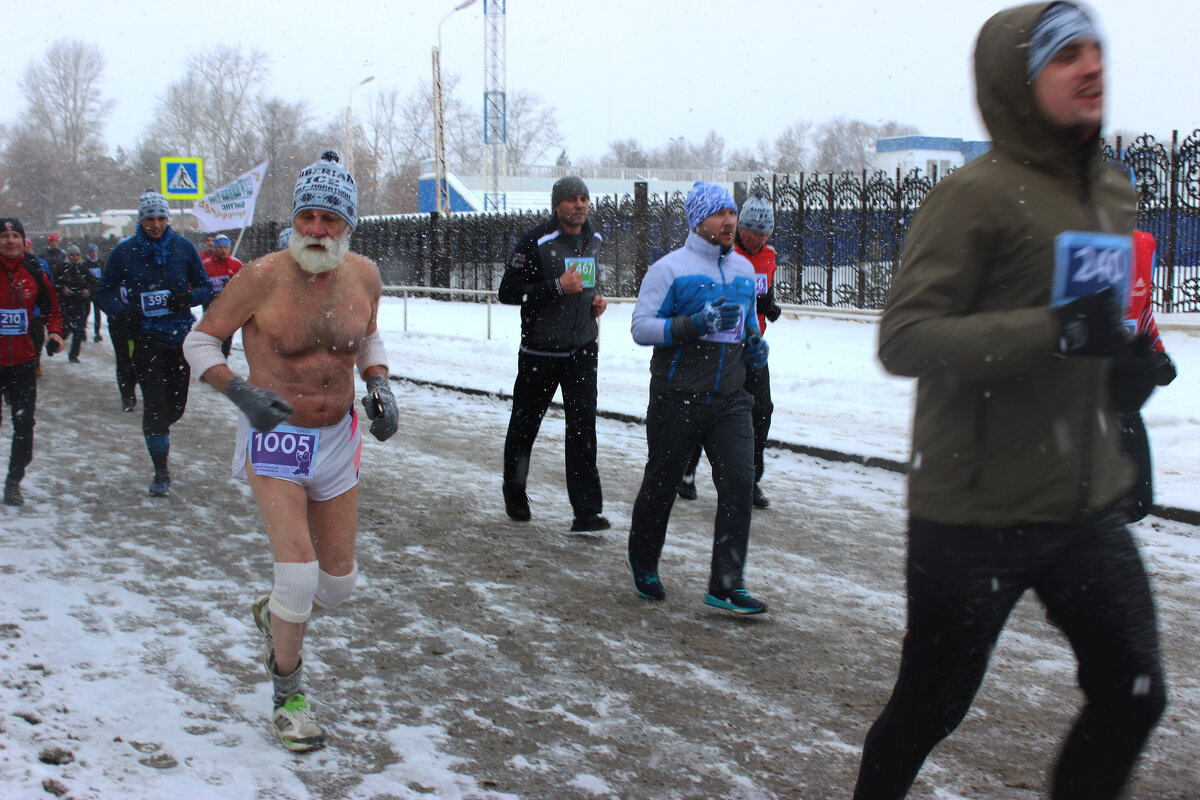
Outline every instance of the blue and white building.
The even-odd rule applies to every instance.
[[[898,169],[902,175],[917,168],[925,178],[935,173],[940,177],[988,151],[991,147],[991,141],[972,141],[959,138],[911,135],[879,139],[876,143],[878,169],[893,175]]]

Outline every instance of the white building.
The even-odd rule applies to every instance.
[[[992,143],[985,141],[970,141],[956,138],[913,135],[879,139],[876,143],[878,169],[890,175],[899,170],[902,175],[915,169],[920,171],[923,177],[931,177],[936,173],[939,178],[989,150]]]

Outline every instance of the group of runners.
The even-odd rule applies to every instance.
[[[1152,391],[1174,378],[1174,367],[1143,319],[1129,325],[1112,287],[1067,298],[1052,295],[1067,241],[1105,242],[1131,259],[1136,201],[1128,176],[1103,161],[1101,148],[1105,79],[1102,38],[1089,11],[1069,1],[1007,8],[984,24],[975,47],[975,74],[980,108],[994,148],[935,186],[914,218],[881,323],[878,355],[889,372],[918,379],[909,482],[907,628],[895,690],[866,738],[854,798],[904,798],[930,750],[958,726],[983,678],[990,653],[1016,601],[1032,588],[1077,654],[1084,705],[1055,765],[1051,792],[1056,799],[1117,797],[1167,701],[1152,591],[1128,523],[1145,511],[1127,429]],[[183,415],[191,375],[227,396],[239,412],[231,472],[250,483],[274,559],[273,589],[250,604],[274,692],[272,726],[286,748],[306,752],[327,743],[303,683],[303,640],[312,615],[345,602],[356,585],[357,480],[362,441],[355,370],[365,385],[361,405],[373,437],[384,442],[396,432],[400,418],[377,321],[382,285],[376,265],[348,249],[358,218],[356,181],[332,151],[299,173],[287,245],[241,269],[229,264],[228,239],[212,242],[223,272],[214,275],[191,243],[170,229],[166,199],[152,191],[140,197],[137,233],[111,251],[94,298],[127,335],[143,404],[142,429],[154,471],[150,494],[169,494],[169,427]],[[668,598],[658,567],[673,502],[694,495],[692,474],[699,447],[711,460],[718,501],[706,605],[753,617],[768,610],[743,584],[752,509],[771,505],[759,484],[771,405],[764,324],[780,315],[771,290],[774,268],[770,201],[752,196],[739,208],[725,188],[697,181],[685,201],[688,240],[647,269],[633,314],[632,337],[652,349],[646,429],[648,455],[624,554],[637,596],[661,604]],[[567,485],[577,533],[607,530],[596,463],[597,321],[608,305],[599,291],[601,238],[589,222],[590,194],[582,179],[571,175],[554,183],[551,218],[524,237],[509,260],[499,291],[501,301],[522,305],[522,336],[512,413],[504,448],[503,502],[508,517],[521,523],[533,516],[526,490],[531,448],[551,396],[561,387],[567,411]],[[10,217],[0,221],[0,336],[9,347],[0,382],[14,409],[14,443],[4,498],[16,498],[32,444],[34,362],[29,320],[36,306],[45,320],[50,354],[63,347],[61,302],[24,249],[24,228]],[[236,375],[228,363],[230,338],[240,329],[248,374]]]

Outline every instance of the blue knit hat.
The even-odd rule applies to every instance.
[[[766,196],[760,192],[756,192],[745,201],[739,214],[738,227],[751,231],[761,233],[772,233],[775,224],[772,206]]]
[[[1027,57],[1027,80],[1032,83],[1061,49],[1074,40],[1087,37],[1093,38],[1099,41],[1099,33],[1084,9],[1067,2],[1058,2],[1046,9],[1037,21],[1030,38]]]
[[[213,239],[213,247],[228,246],[232,246],[231,240],[227,235],[219,234]]]
[[[713,214],[724,209],[733,209],[736,213],[737,207],[733,198],[727,190],[716,184],[696,181],[690,191],[685,201],[685,211],[690,229],[695,229],[704,219]]]
[[[289,241],[293,231],[293,227],[286,227],[280,233],[278,239],[278,245],[280,250],[284,250],[288,249]]]
[[[346,168],[339,163],[340,159],[335,151],[330,150],[323,153],[319,160],[299,173],[294,193],[293,218],[302,210],[313,209],[329,211],[343,218],[352,230],[357,225],[357,191],[355,181]]]
[[[138,204],[138,218],[139,222],[148,218],[164,218],[169,220],[170,216],[168,202],[162,194],[152,191],[148,191],[139,197]]]

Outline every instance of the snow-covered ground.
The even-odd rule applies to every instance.
[[[268,587],[269,556],[249,491],[228,474],[235,416],[226,399],[195,385],[186,417],[172,430],[174,487],[166,501],[146,496],[150,471],[136,414],[121,414],[108,342],[86,345],[81,365],[51,359],[39,384],[37,443],[21,510],[0,506],[0,800],[188,797],[203,800],[394,800],[398,798],[843,798],[849,795],[863,735],[891,689],[903,620],[903,478],[891,472],[770,451],[765,484],[775,504],[755,519],[748,579],[773,610],[761,620],[736,620],[700,605],[714,508],[711,487],[701,480],[699,501],[676,504],[662,567],[669,601],[651,605],[635,598],[622,564],[623,538],[646,454],[641,427],[605,420],[599,425],[601,471],[612,531],[588,540],[565,533],[571,517],[562,484],[562,415],[549,414],[534,452],[531,523],[509,523],[499,497],[500,454],[507,415],[506,401],[399,383],[402,429],[388,443],[365,442],[360,502],[360,589],[344,609],[315,621],[306,656],[317,709],[332,732],[330,748],[301,758],[284,752],[266,731],[269,692],[247,603]],[[1019,607],[998,647],[988,679],[963,727],[934,753],[910,795],[913,800],[1030,800],[1042,796],[1046,770],[1078,699],[1070,651],[1028,598]],[[874,323],[791,313],[769,329],[776,440],[904,461],[914,384],[884,374],[874,357]],[[1135,529],[1157,588],[1172,701],[1139,771],[1132,798],[1192,799],[1200,782],[1200,679],[1194,644],[1200,633],[1200,534],[1191,526],[1149,519]],[[519,327],[518,309],[507,307],[487,305],[408,300],[387,298],[379,317],[396,375],[499,393],[511,392]],[[1195,509],[1200,463],[1200,335],[1160,319],[1181,377],[1146,406],[1163,504]],[[639,417],[645,410],[649,351],[630,342],[628,304],[613,304],[601,322],[600,407]]]
[[[775,439],[869,457],[907,461],[915,380],[888,375],[876,357],[878,318],[868,314],[791,310],[767,329],[772,392],[775,409],[770,436]],[[395,357],[395,371],[411,377],[505,394],[512,392],[519,338],[519,308],[510,306],[458,303],[448,312],[445,302],[423,299],[386,298],[379,324]],[[1179,376],[1169,387],[1155,391],[1143,411],[1153,446],[1157,504],[1200,510],[1196,479],[1200,474],[1200,321],[1200,315],[1162,315],[1158,320],[1167,349],[1177,365]],[[631,302],[611,303],[601,321],[598,407],[604,410],[644,417],[647,400],[649,349],[635,344],[630,335]]]

